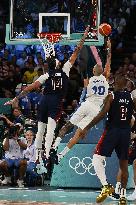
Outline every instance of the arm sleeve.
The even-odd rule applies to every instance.
[[[44,84],[47,79],[49,78],[49,74],[47,73],[45,74],[40,76],[35,82],[37,81],[41,83],[42,84]]]
[[[70,67],[71,69],[72,65],[68,60],[64,65],[62,69],[63,71],[63,73],[64,71],[69,78]]]
[[[131,92],[132,98],[136,98],[136,89]]]

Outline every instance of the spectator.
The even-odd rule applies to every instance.
[[[0,164],[0,168],[3,173],[4,173],[5,177],[5,178],[2,182],[3,185],[5,185],[9,183],[11,183],[11,176],[10,169],[14,170],[12,169],[14,168],[19,169],[19,176],[17,182],[18,186],[20,187],[24,187],[23,183],[23,179],[26,171],[26,167],[27,163],[26,160],[23,159],[23,149],[26,149],[27,147],[26,142],[21,138],[20,140],[19,135],[19,131],[20,127],[16,126],[10,128],[9,132],[3,142],[3,148],[5,152],[5,156],[1,163]]]
[[[44,64],[43,59],[42,57],[38,57],[37,60],[37,66],[35,67],[35,71],[36,71],[40,68],[44,68]]]
[[[36,180],[37,174],[34,170],[35,170],[36,166],[35,162],[36,160],[36,152],[34,142],[34,134],[32,130],[27,130],[25,134],[25,135],[27,142],[27,149],[23,151],[24,157],[27,161],[26,177],[27,180],[26,180],[29,185],[33,185]]]
[[[37,75],[34,77],[33,82],[35,82],[40,76],[44,74],[43,69],[42,67],[39,67],[37,71]]]
[[[24,50],[20,55],[20,56],[17,60],[16,64],[22,69],[25,67],[25,61],[26,63],[28,56],[27,58],[27,54]]]
[[[36,64],[34,60],[34,58],[31,54],[30,56],[28,56],[27,62],[28,62],[30,66],[31,64],[34,68],[36,65]]]
[[[46,62],[44,62],[44,67],[43,72],[46,73],[48,72],[48,63]]]
[[[17,57],[18,56],[15,55],[11,56],[11,58],[10,63],[14,66],[16,66],[17,61]]]
[[[25,81],[27,83],[33,83],[33,81],[35,77],[36,75],[37,77],[37,71],[34,71],[34,67],[32,66],[30,66],[28,71],[25,72],[23,77],[23,81]]]
[[[131,92],[135,89],[135,85],[133,81],[129,79],[128,80],[127,85],[127,89],[130,93]]]

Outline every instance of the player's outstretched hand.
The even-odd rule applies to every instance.
[[[84,33],[84,37],[86,38],[88,34],[90,29],[90,25],[88,25]]]
[[[79,52],[82,47],[87,36],[90,28],[90,26],[87,26],[86,30],[85,30],[84,34],[76,48],[76,50],[79,50]]]
[[[17,107],[18,105],[18,99],[16,97],[13,99],[8,101],[4,104],[5,106],[8,105],[12,105],[13,107]]]

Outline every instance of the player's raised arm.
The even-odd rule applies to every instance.
[[[48,77],[48,74],[43,74],[45,75],[41,75],[35,82],[28,86],[20,93],[18,93],[20,94],[11,100],[5,103],[4,105],[14,105],[12,106],[16,105],[16,104],[21,97],[25,96],[30,92],[37,89],[38,88],[43,84]]]
[[[76,46],[75,50],[72,55],[69,61],[71,64],[72,65],[73,65],[80,51],[83,46],[85,40],[88,34],[90,27],[91,26],[88,26],[85,31],[81,39],[77,45],[77,48]]]
[[[107,44],[107,58],[104,70],[103,74],[106,78],[107,80],[109,76],[110,76],[111,64],[111,42],[109,38],[108,37]]]

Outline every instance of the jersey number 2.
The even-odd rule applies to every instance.
[[[126,120],[127,114],[127,108],[125,106],[121,106],[120,108],[121,116],[121,120]]]
[[[94,90],[94,94],[103,95],[104,95],[105,91],[105,87],[103,86],[95,86],[91,88]]]

